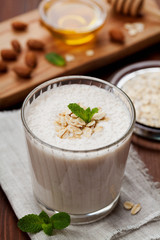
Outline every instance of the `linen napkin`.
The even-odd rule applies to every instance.
[[[62,240],[113,240],[117,239],[126,240],[140,239],[145,240],[153,240],[160,239],[160,189],[157,188],[156,183],[152,182],[143,163],[139,158],[132,145],[131,146],[122,187],[121,192],[121,196],[117,206],[111,214],[101,220],[91,224],[75,226],[70,225],[69,227],[61,231],[55,231],[53,236],[49,237],[42,232],[35,234],[29,235],[32,240],[45,240],[49,239]],[[0,119],[0,181],[2,188],[7,196],[18,218],[20,218],[27,214],[34,213],[39,214],[41,210],[34,199],[32,192],[32,187],[28,162],[28,157],[26,148],[25,139],[20,117],[20,111],[13,111],[11,112],[0,112]],[[129,200],[135,203],[140,203],[142,207],[141,211],[135,215],[131,215],[130,212],[124,209],[123,202]]]

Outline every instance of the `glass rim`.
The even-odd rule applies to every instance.
[[[50,0],[42,0],[39,4],[38,8],[40,16],[43,22],[48,25],[48,27],[52,28],[56,31],[61,30],[65,31],[64,30],[63,28],[56,27],[52,25],[51,24],[48,20],[45,14],[44,7],[44,6],[46,3],[52,1]],[[103,18],[102,22],[97,25],[96,26],[91,28],[89,32],[92,32],[99,28],[99,27],[103,25],[108,15],[107,8],[108,4],[107,6],[107,3],[103,0],[100,1],[103,2]],[[86,33],[86,31],[84,30],[82,31],[80,30],[75,32],[79,34],[82,33]],[[86,0],[89,2],[92,0]],[[98,1],[96,0],[95,0],[96,2]]]
[[[71,76],[58,77],[47,81],[39,85],[30,92],[25,99],[22,105],[21,112],[21,118],[23,125],[25,129],[31,137],[41,144],[51,149],[67,152],[81,153],[85,153],[99,151],[111,148],[123,141],[132,131],[134,127],[136,117],[135,108],[131,100],[125,92],[116,86],[104,80],[102,80],[98,78],[88,76],[78,75],[69,75]],[[124,134],[119,139],[108,145],[105,145],[105,146],[93,149],[85,150],[77,150],[67,149],[59,147],[57,147],[48,143],[47,143],[39,138],[32,132],[27,123],[25,117],[24,111],[31,97],[38,91],[42,88],[48,86],[52,83],[53,84],[61,81],[72,80],[76,80],[74,79],[89,80],[94,81],[107,85],[111,87],[117,91],[124,96],[127,100],[131,109],[131,119],[130,124],[128,128]]]

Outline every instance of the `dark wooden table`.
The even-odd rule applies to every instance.
[[[4,193],[0,187],[0,240],[29,240],[28,235],[21,232],[17,227],[17,219],[7,198]],[[149,174],[152,176],[154,181],[160,181],[160,143],[143,139],[134,135],[133,138],[133,143],[135,147],[141,158],[146,165],[149,170]],[[124,59],[123,61],[117,62],[109,66],[107,66],[93,72],[87,73],[87,75],[98,77],[104,79],[109,79],[107,78],[116,71],[125,66],[129,64],[134,63],[138,61],[149,60],[160,60],[160,42],[144,50]],[[2,21],[15,16],[33,9],[37,8],[38,4],[39,4],[40,0],[0,0],[0,21]],[[160,7],[160,0],[157,1]],[[18,108],[15,105],[13,108]],[[19,108],[21,104],[19,104],[18,106]]]

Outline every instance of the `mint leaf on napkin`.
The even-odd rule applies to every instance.
[[[61,212],[56,214],[55,214],[50,218],[53,226],[54,228],[60,230],[66,228],[70,223],[70,217],[67,213],[63,212]]]
[[[33,233],[37,233],[43,230],[45,234],[51,236],[53,232],[53,229],[57,229],[60,230],[66,228],[70,223],[70,217],[67,213],[63,212],[62,212],[55,214],[51,217],[49,217],[43,210],[39,215],[33,214],[29,214],[21,218],[18,222],[18,224],[17,224],[21,231],[26,232]]]
[[[42,225],[43,230],[46,235],[51,236],[53,232],[53,228],[52,223],[46,224],[45,223],[43,224]]]
[[[48,223],[50,223],[50,219],[48,215],[43,211],[39,214],[39,216],[42,220],[43,222],[47,224]]]
[[[45,57],[49,62],[57,66],[62,66],[66,65],[66,62],[64,58],[60,55],[56,53],[52,52],[47,54],[46,53]]]
[[[36,233],[42,230],[42,226],[43,222],[40,217],[34,214],[31,214],[27,215],[22,218],[18,221],[18,226],[23,232]]]
[[[90,122],[92,118],[95,113],[98,113],[98,108],[94,108],[91,110],[89,106],[86,110],[79,106],[78,104],[74,103],[70,103],[68,106],[68,107],[72,112],[73,113],[78,117],[79,117],[84,121],[87,123],[89,123]]]

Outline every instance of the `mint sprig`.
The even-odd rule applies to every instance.
[[[70,224],[70,217],[67,213],[63,212],[61,212],[58,214],[53,215],[50,219],[54,228],[60,230],[66,228],[66,225],[67,227],[69,222]]]
[[[24,232],[36,233],[42,230],[42,227],[43,221],[38,215],[32,214],[28,214],[30,215],[27,215],[21,218],[18,222],[18,227]]]
[[[50,217],[43,211],[38,215],[34,214],[29,214],[21,218],[18,222],[18,224],[17,224],[21,231],[26,232],[33,233],[37,233],[43,230],[45,234],[51,236],[53,232],[53,229],[57,229],[60,230],[66,228],[70,223],[70,217],[67,213],[63,212],[57,213]]]
[[[43,210],[39,215],[39,217],[43,222],[47,224],[50,223],[50,219],[48,215],[47,216],[47,212],[46,214]]]
[[[84,121],[87,123],[89,123],[90,122],[92,118],[95,113],[98,113],[98,108],[94,108],[91,110],[89,106],[86,110],[78,105],[79,104],[74,103],[70,103],[68,106],[68,107],[72,112],[73,113],[78,117],[79,117]]]
[[[42,224],[42,228],[45,234],[49,236],[51,236],[53,233],[53,228],[52,223],[44,224],[46,223]]]
[[[55,65],[58,66],[62,66],[66,65],[66,62],[64,58],[60,55],[54,52],[49,52],[51,53],[47,53],[45,56],[45,57],[50,63]]]

